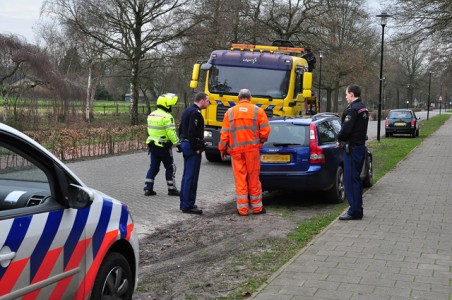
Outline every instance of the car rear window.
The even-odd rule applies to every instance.
[[[309,146],[309,126],[301,125],[297,125],[289,123],[274,123],[270,124],[271,128],[271,132],[268,141],[270,143],[275,143],[286,144],[286,143],[299,145],[304,146]]]
[[[408,112],[390,112],[388,118],[394,119],[395,118],[410,118],[412,117],[411,112],[407,111]]]

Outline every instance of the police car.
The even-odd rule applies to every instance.
[[[66,299],[71,298],[78,299],[111,297],[118,299],[131,299],[137,283],[138,263],[138,240],[133,221],[126,205],[100,192],[88,187],[58,159],[38,143],[15,129],[0,123],[0,299]]]

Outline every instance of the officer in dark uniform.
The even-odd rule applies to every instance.
[[[201,113],[201,110],[206,108],[210,102],[207,94],[201,92],[195,95],[195,103],[183,112],[179,129],[179,133],[181,141],[181,145],[184,161],[184,168],[180,193],[180,208],[183,213],[202,214],[202,210],[195,205],[198,181],[200,169],[203,147],[204,149],[204,119]]]
[[[346,98],[348,105],[344,110],[342,117],[342,127],[337,137],[337,145],[345,148],[344,163],[344,169],[345,191],[350,207],[346,213],[339,217],[339,220],[347,220],[362,219],[363,215],[362,194],[362,183],[360,177],[361,170],[364,164],[365,154],[367,150],[365,144],[367,133],[369,114],[367,107],[362,102],[360,98],[361,90],[359,86],[355,85],[349,85],[346,90]]]

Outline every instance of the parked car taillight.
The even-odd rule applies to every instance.
[[[411,122],[411,127],[415,127],[415,120],[412,119]]]
[[[389,127],[389,121],[390,120],[386,119],[385,124],[386,127]]]
[[[311,123],[310,126],[310,163],[313,164],[324,164],[325,162],[325,156],[322,149],[318,146],[317,134],[315,125]]]

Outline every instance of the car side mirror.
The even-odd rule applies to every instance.
[[[79,208],[84,208],[88,206],[93,202],[94,198],[94,193],[88,188],[73,184],[70,184],[68,188],[68,204],[70,208],[78,209]]]

